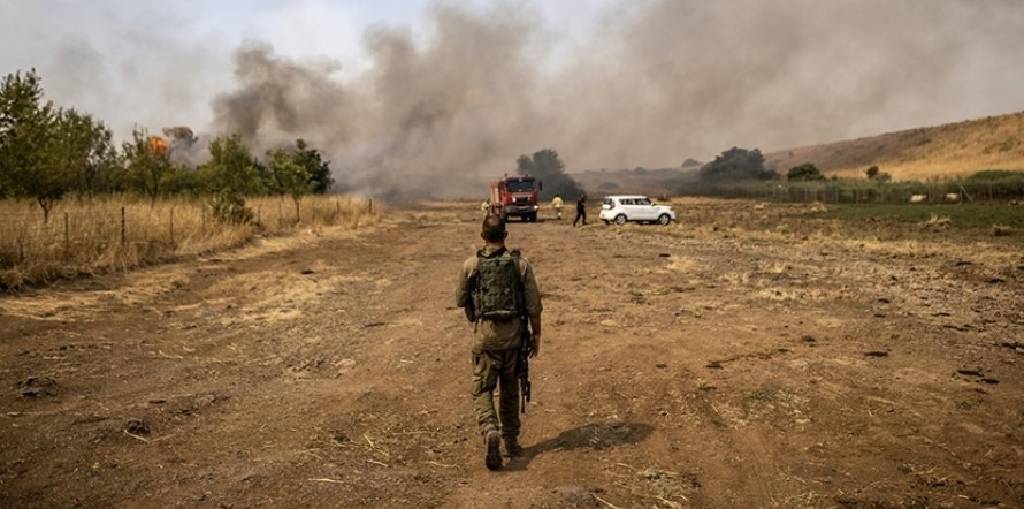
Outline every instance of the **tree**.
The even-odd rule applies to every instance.
[[[889,182],[892,178],[890,174],[880,172],[880,171],[878,166],[872,166],[865,170],[865,174],[868,178],[870,180],[877,182]]]
[[[52,157],[56,158],[56,166],[67,172],[72,187],[80,192],[91,194],[97,192],[116,190],[120,185],[120,179],[117,153],[112,138],[112,132],[101,122],[95,122],[89,114],[80,114],[73,109],[60,111],[57,116],[55,126],[56,132],[53,140]]]
[[[277,188],[282,195],[287,194],[291,197],[294,203],[297,223],[300,219],[300,199],[310,191],[314,184],[311,184],[311,176],[308,167],[304,165],[306,155],[300,150],[292,152],[279,149],[267,154],[270,158],[268,166]]]
[[[169,182],[173,180],[173,170],[167,150],[160,150],[160,145],[153,142],[144,128],[137,127],[132,130],[132,139],[123,144],[122,151],[125,162],[126,181],[130,190],[148,196],[152,205],[160,195],[165,192]]]
[[[696,168],[700,166],[700,162],[692,158],[688,158],[682,162],[681,167],[685,169],[692,168]]]
[[[52,155],[57,114],[51,102],[42,103],[43,92],[39,75],[33,69],[23,74],[19,71],[5,76],[0,84],[0,197],[21,196],[34,198],[43,210],[44,222],[48,222],[50,212],[55,202],[61,198],[68,189],[70,182],[66,171]]]
[[[735,147],[723,152],[712,161],[704,165],[699,172],[701,180],[711,182],[757,180],[768,180],[774,178],[775,174],[764,166],[764,156],[758,149],[748,150]]]
[[[308,175],[309,191],[315,193],[326,193],[334,182],[329,165],[329,161],[324,161],[319,151],[307,147],[307,143],[303,138],[296,139],[295,161],[306,170]]]
[[[517,160],[517,170],[520,175],[532,175],[544,184],[540,194],[541,199],[549,199],[557,194],[567,199],[574,199],[585,193],[575,180],[565,172],[565,165],[560,159],[556,150],[545,149],[534,153],[532,157],[523,153]]]
[[[242,142],[238,134],[227,137],[218,137],[211,141],[209,146],[210,160],[199,169],[207,190],[213,194],[211,204],[216,215],[225,220],[236,222],[247,222],[252,220],[252,211],[245,206],[244,195],[265,191],[261,168],[248,149]]]
[[[790,168],[787,173],[787,180],[792,181],[816,181],[825,180],[825,178],[817,167],[810,163],[806,163],[801,165]]]
[[[227,137],[217,137],[210,142],[209,147],[210,159],[200,169],[207,190],[215,193],[224,191],[241,195],[263,192],[265,188],[260,178],[260,167],[238,135],[232,135]]]

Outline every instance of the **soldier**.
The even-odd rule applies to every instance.
[[[556,213],[558,220],[561,221],[562,217],[562,213],[563,201],[560,195],[556,194],[552,200],[552,205]]]
[[[457,306],[465,308],[467,316],[474,324],[472,391],[476,416],[486,448],[485,464],[489,470],[501,468],[502,461],[498,439],[503,439],[506,453],[509,457],[518,455],[521,450],[518,440],[520,425],[520,404],[517,374],[522,333],[531,330],[529,354],[531,358],[539,354],[542,304],[533,271],[528,261],[520,256],[518,251],[505,249],[505,240],[507,233],[504,220],[497,216],[491,215],[483,220],[481,237],[487,244],[474,255],[466,260],[459,275],[456,297]],[[499,411],[496,416],[493,398],[495,388],[499,389]]]
[[[587,222],[586,217],[586,195],[582,194],[577,201],[576,206],[576,218],[574,219],[573,226],[574,228],[578,222],[582,222],[582,226],[586,226]]]

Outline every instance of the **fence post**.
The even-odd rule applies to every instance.
[[[333,220],[334,223],[337,223],[338,219],[340,215],[340,204],[338,200],[335,200],[336,210],[335,209],[335,214]]]
[[[125,212],[125,208],[123,205],[121,208],[121,242],[123,250],[126,246],[126,227]]]
[[[172,246],[175,244],[174,227],[174,207],[171,207],[169,214],[169,224],[170,242]]]
[[[368,213],[371,214],[373,213],[373,199],[371,198],[369,198],[368,203]]]
[[[69,216],[68,212],[64,212],[64,236],[65,252],[65,256],[70,255],[70,250],[69,227]]]

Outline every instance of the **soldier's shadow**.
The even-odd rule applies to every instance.
[[[651,424],[628,422],[618,422],[616,423],[586,424],[560,433],[555,437],[546,439],[531,446],[523,448],[520,456],[510,459],[509,463],[505,466],[505,470],[524,470],[534,458],[548,452],[562,450],[589,449],[598,450],[607,449],[627,444],[639,443],[649,437],[654,428]]]

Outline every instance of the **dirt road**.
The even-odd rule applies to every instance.
[[[525,455],[497,474],[486,471],[471,411],[469,330],[460,311],[453,309],[453,277],[476,243],[478,219],[469,204],[390,212],[391,219],[374,229],[272,239],[229,253],[123,275],[81,280],[0,300],[0,506],[405,507],[1024,507],[1024,262],[1018,245],[886,240],[882,231],[847,237],[827,222],[755,211],[750,203],[686,203],[681,222],[672,226],[589,227],[575,230],[553,221],[511,226],[511,240],[534,263],[545,301],[546,343],[533,365],[534,399],[524,420]],[[734,220],[759,216],[766,223],[741,228]]]

